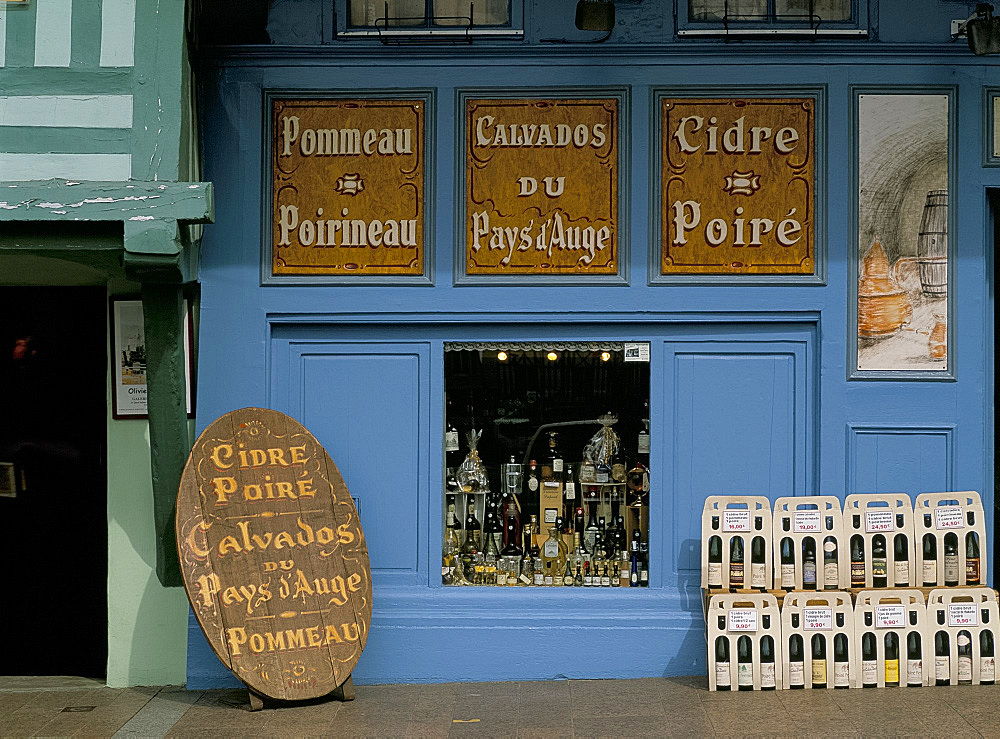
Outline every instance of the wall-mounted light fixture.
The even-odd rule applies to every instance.
[[[988,3],[979,3],[974,14],[958,26],[957,31],[953,34],[953,38],[957,38],[964,34],[967,38],[970,50],[976,55],[1000,54],[1000,18],[993,16],[993,6]]]
[[[581,30],[610,32],[615,26],[615,4],[608,0],[579,0],[576,9],[575,26]]]

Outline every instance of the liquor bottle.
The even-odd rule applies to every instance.
[[[619,442],[614,449],[611,460],[611,471],[610,473],[611,481],[615,483],[626,483],[626,470],[627,470],[622,444]]]
[[[585,457],[581,462],[579,466],[578,479],[580,483],[596,483],[596,468],[592,459]]]
[[[832,536],[827,536],[824,540],[823,544],[824,562],[824,590],[837,590],[839,587],[839,575],[838,550],[836,538]]]
[[[610,587],[621,587],[621,576],[619,562],[616,558],[611,564],[612,568],[610,578]]]
[[[533,584],[536,586],[542,586],[546,585],[545,580],[547,574],[551,578],[551,572],[546,572],[540,549],[533,557]]]
[[[602,569],[605,563],[603,552],[603,548],[599,546],[600,541],[598,540],[593,551],[590,556],[591,571],[592,579],[592,586],[597,587],[601,587],[601,577]]]
[[[950,642],[948,632],[942,630],[937,632],[934,639],[935,661],[935,685],[940,686],[944,686],[949,685],[951,681],[950,664]]]
[[[709,538],[708,547],[708,562],[707,583],[709,588],[722,588],[722,541],[719,535],[714,535]]]
[[[626,505],[633,507],[639,507],[648,505],[649,481],[649,468],[641,462],[636,462],[635,466],[626,473]],[[713,516],[713,529],[718,530],[718,516]]]
[[[463,576],[469,583],[473,583],[476,579],[475,567],[481,551],[479,523],[475,515],[475,503],[469,503],[466,521],[466,537],[460,548],[460,557],[463,569]]]
[[[573,587],[582,587],[584,584],[584,578],[582,572],[582,564],[578,564],[576,567],[575,572],[573,583]]]
[[[591,573],[591,562],[587,560],[584,564],[583,586],[588,587],[593,586],[593,577]]]
[[[608,530],[606,524],[606,520],[603,516],[598,518],[598,534],[595,538],[595,548],[600,550],[605,559],[608,557]]]
[[[488,496],[483,526],[484,540],[484,560],[488,563],[495,563],[499,557],[503,544],[502,540],[504,529],[491,496]]]
[[[733,536],[730,541],[729,583],[729,587],[737,589],[743,588],[744,584],[744,544],[742,536]]]
[[[574,569],[582,569],[586,556],[582,546],[582,532],[578,530],[574,533],[575,543],[573,551],[569,554],[569,559]]]
[[[511,586],[516,585],[519,577],[520,562],[524,552],[518,543],[518,534],[516,528],[516,519],[514,515],[509,513],[507,517],[506,534],[505,538],[507,542],[501,552],[501,556],[506,574],[506,584]]]
[[[562,585],[568,587],[572,586],[574,582],[573,569],[571,561],[567,558],[562,580]]]
[[[963,630],[958,632],[956,641],[957,647],[958,685],[967,685],[972,683],[972,658],[971,635],[969,631]]]
[[[751,546],[751,577],[750,588],[765,590],[771,585],[767,581],[765,545],[765,539],[761,536],[755,536],[752,541]]]
[[[585,551],[589,553],[593,553],[596,538],[600,529],[597,517],[597,507],[596,503],[589,503],[589,510],[588,523],[584,530],[583,543]]]
[[[878,682],[877,673],[877,664],[876,641],[875,635],[871,632],[865,632],[862,637],[862,684],[864,688],[877,687]]]
[[[811,668],[812,687],[815,689],[825,689],[827,686],[827,673],[826,642],[825,637],[821,634],[813,634],[811,642],[812,659]]]
[[[910,583],[909,572],[909,559],[908,540],[906,535],[902,533],[897,533],[894,538],[894,553],[893,557],[894,563],[894,587],[909,587]]]
[[[639,559],[639,543],[638,539],[639,531],[637,528],[633,533],[633,539],[630,548],[630,564],[629,587],[639,587],[640,582]]]
[[[524,478],[525,492],[523,500],[531,510],[537,510],[539,503],[540,471],[536,460],[531,459],[527,473]]]
[[[648,543],[644,541],[640,543],[639,560],[639,587],[647,587],[649,583],[649,558]]]
[[[637,455],[644,458],[651,453],[649,426],[650,420],[649,403],[646,399],[640,420],[643,426],[637,437]]]
[[[969,531],[966,536],[966,586],[980,585],[980,554],[979,549],[978,534],[973,531]]]
[[[996,675],[995,650],[993,632],[988,628],[983,628],[980,632],[980,684],[995,684]]]
[[[781,588],[788,590],[795,589],[795,570],[793,549],[791,538],[787,537],[781,540],[780,554],[781,564],[780,568],[781,578]]]
[[[860,535],[854,535],[851,539],[851,587],[856,588],[864,588],[866,585],[866,573],[864,549],[864,538]]]
[[[616,551],[620,554],[627,551],[627,534],[624,521],[624,516],[620,515],[616,518],[615,531],[615,541]]]
[[[607,484],[611,482],[611,467],[608,460],[598,460],[595,465],[595,482],[599,484]]]
[[[839,633],[834,636],[834,689],[843,689],[850,688],[850,664],[847,635],[843,633]]]
[[[885,687],[899,687],[899,644],[898,637],[895,632],[886,632],[884,639],[885,655]]]
[[[815,540],[811,537],[805,537],[802,542],[803,556],[803,589],[810,590],[815,590],[817,587],[817,573],[816,550]]]
[[[627,552],[624,552],[622,558],[617,563],[616,567],[619,574],[619,586],[625,588],[630,587],[630,564],[628,558]]]
[[[887,587],[888,575],[888,567],[886,545],[885,537],[881,534],[875,534],[872,539],[872,586],[875,588],[883,588]]]
[[[957,586],[959,583],[959,567],[958,544],[957,535],[953,532],[948,532],[944,538],[944,586]]]
[[[564,465],[562,455],[559,449],[558,432],[554,431],[548,431],[548,440],[547,455],[543,462],[542,473],[544,479],[553,480],[561,482],[563,479]]]
[[[737,667],[738,687],[739,691],[753,691],[753,674],[752,651],[751,639],[748,635],[743,635],[738,639],[737,646],[737,659],[738,663]]]
[[[550,586],[555,585],[555,578],[559,578],[561,583],[562,574],[565,568],[566,556],[566,545],[559,535],[556,527],[549,527],[549,538],[543,544],[541,553],[544,572],[543,585]]]
[[[575,471],[572,464],[566,464],[564,476],[563,501],[564,503],[564,517],[568,525],[572,527],[570,530],[572,532],[576,530],[574,515],[576,510],[577,502]]]
[[[447,516],[445,550],[456,554],[461,547],[462,541],[461,535],[462,527],[457,515],[455,495],[451,494],[446,497],[447,503]]]
[[[721,635],[716,639],[715,650],[715,660],[716,690],[723,691],[727,691],[731,690],[731,674],[729,652],[729,642],[726,636]]]
[[[922,565],[922,581],[924,587],[933,587],[937,585],[937,542],[934,534],[927,533],[923,536],[922,543],[923,556]]]
[[[461,463],[459,440],[459,432],[453,421],[451,406],[451,400],[447,399],[446,424],[444,439],[445,462],[447,470],[455,470]]]
[[[923,683],[922,652],[920,634],[915,631],[911,631],[907,637],[907,687],[920,687]]]
[[[532,516],[530,521],[523,526],[522,533],[524,542],[523,549],[523,553],[520,565],[520,572],[519,581],[524,585],[534,585],[534,558],[532,552],[532,546],[535,521],[536,517]]]
[[[765,635],[761,639],[760,652],[761,690],[776,690],[776,682],[774,648],[773,638],[769,635]]]
[[[802,637],[798,634],[792,634],[789,639],[789,689],[804,689],[804,658]]]

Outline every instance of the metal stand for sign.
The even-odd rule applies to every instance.
[[[345,681],[330,693],[328,694],[330,698],[344,702],[355,700],[355,690],[352,677],[349,675]],[[271,699],[247,686],[249,698],[250,711],[253,712],[261,710],[265,707],[265,700],[274,701],[278,699]]]

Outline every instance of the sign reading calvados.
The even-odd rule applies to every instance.
[[[425,258],[424,231],[424,101],[387,99],[322,99],[314,100],[274,100],[272,107],[272,174],[273,180],[272,275],[423,275]]]
[[[814,237],[815,169],[815,100],[811,98],[670,98],[662,100],[661,274],[813,274],[815,269]]]
[[[318,441],[297,421],[275,410],[247,408],[226,414],[214,422],[198,437],[184,470],[177,498],[176,533],[184,582],[191,605],[213,651],[237,677],[258,693],[280,699],[307,699],[327,695],[346,681],[362,653],[371,623],[372,595],[368,554],[358,514],[338,469]]]
[[[618,99],[470,99],[466,101],[466,179],[465,183],[466,275],[615,275],[619,266],[618,201]]]

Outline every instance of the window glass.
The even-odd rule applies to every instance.
[[[509,5],[508,0],[476,0],[472,2],[468,0],[433,0],[432,7],[435,25],[467,25],[471,6],[473,26],[492,26],[509,24]]]
[[[689,19],[693,21],[708,21],[721,22],[726,16],[728,10],[728,21],[798,21],[808,25],[810,11],[822,21],[849,21],[852,17],[852,0],[727,0],[689,0]]]

